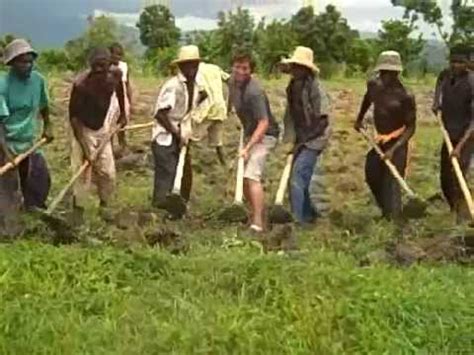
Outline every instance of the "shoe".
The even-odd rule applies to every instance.
[[[259,233],[263,233],[263,228],[254,224],[253,223],[250,227],[250,229],[252,232]]]

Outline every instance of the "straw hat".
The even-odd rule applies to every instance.
[[[12,60],[21,55],[30,53],[34,55],[35,59],[38,55],[38,54],[25,39],[15,39],[9,44],[5,47],[3,57],[4,65],[8,65]]]
[[[379,56],[375,70],[376,71],[394,71],[401,72],[403,71],[403,67],[400,54],[398,52],[394,51],[383,51]]]
[[[201,61],[199,50],[198,46],[193,45],[189,45],[187,46],[182,46],[179,50],[178,54],[178,58],[171,63],[173,64],[177,64],[190,61]]]
[[[314,63],[314,55],[313,51],[309,48],[301,46],[297,46],[295,50],[290,58],[282,60],[283,65],[293,64],[297,64],[305,67],[311,69],[314,73],[319,73],[319,69]]]

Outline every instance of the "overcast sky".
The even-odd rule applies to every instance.
[[[394,18],[401,18],[403,14],[403,10],[392,6],[390,0],[315,0],[316,10],[322,10],[329,4],[333,4],[337,6],[352,26],[361,31],[372,32],[376,32],[380,27],[382,21]],[[208,29],[215,27],[215,16],[218,11],[228,9],[230,4],[230,0],[173,0],[172,5],[173,10],[177,16],[178,25],[185,30],[190,30],[195,28]],[[246,5],[256,17],[279,18],[284,18],[297,11],[304,1],[301,0],[273,0],[274,4],[263,5]],[[432,35],[433,29],[426,26],[421,26],[421,30],[428,36]],[[124,19],[132,24],[135,22],[135,17],[125,15]],[[115,0],[118,2],[135,2],[138,0]],[[440,2],[448,5],[449,0],[441,0]],[[261,3],[266,2],[261,0],[253,2]],[[268,4],[272,2],[271,0],[267,0]],[[249,0],[248,4],[253,3]]]
[[[42,45],[57,45],[77,36],[83,31],[86,25],[85,19],[95,11],[119,13],[122,20],[134,26],[139,12],[141,8],[142,0],[0,0],[0,34],[9,33],[25,36]],[[389,0],[315,0],[318,10],[324,9],[327,4],[331,3],[335,4],[349,21],[351,26],[361,31],[376,32],[380,27],[381,21],[401,17],[403,13],[402,9],[393,7]],[[218,11],[223,10],[229,10],[231,0],[172,0],[172,10],[176,17],[178,24],[183,30],[204,29],[209,29],[215,26],[215,18]],[[268,18],[285,18],[296,12],[304,0],[274,0],[272,5],[247,6],[256,17],[264,16]],[[430,37],[434,30],[424,26],[422,30],[426,37]],[[246,0],[247,3],[262,3],[266,0]],[[449,0],[440,0],[448,6]]]

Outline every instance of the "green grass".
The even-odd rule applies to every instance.
[[[2,304],[0,342],[1,353],[59,353],[130,354],[163,353],[319,354],[366,353],[469,353],[474,345],[472,330],[474,319],[473,284],[465,281],[474,278],[474,271],[454,266],[397,269],[386,266],[359,268],[355,259],[347,255],[326,250],[314,250],[310,254],[292,258],[275,255],[263,255],[251,247],[235,250],[203,249],[181,258],[151,250],[126,251],[109,248],[58,248],[35,244],[18,244],[0,249],[0,300]]]
[[[47,232],[39,228],[22,241],[0,245],[0,354],[367,354],[470,354],[474,352],[474,271],[472,267],[446,263],[422,264],[400,269],[383,262],[362,268],[359,263],[368,254],[384,247],[386,243],[401,236],[400,228],[381,220],[363,180],[363,160],[367,145],[350,128],[364,89],[363,81],[353,79],[326,82],[335,104],[335,132],[348,132],[347,139],[335,139],[324,157],[333,214],[311,229],[297,229],[297,236],[301,252],[293,255],[264,254],[255,243],[234,243],[247,237],[241,227],[221,225],[204,221],[202,216],[232,203],[233,172],[219,167],[214,153],[204,145],[193,150],[196,170],[190,220],[167,224],[185,236],[189,243],[189,253],[178,256],[142,244],[142,230],[122,231],[106,225],[96,216],[97,202],[92,198],[88,208],[88,221],[81,234],[83,240],[76,245],[56,247],[37,241]],[[410,83],[420,102],[419,124],[415,140],[409,184],[423,196],[428,197],[439,191],[437,171],[440,135],[429,116],[428,96],[431,88],[425,83]],[[148,208],[153,174],[147,169],[134,172],[120,172],[116,208]],[[46,151],[54,179],[53,196],[69,178],[68,141],[64,129],[65,105],[57,101],[54,116],[58,138]],[[430,208],[430,217],[403,225],[403,236],[408,239],[451,233],[455,225],[444,203]],[[159,81],[141,77],[138,81],[141,107],[135,121],[147,122]],[[276,115],[279,119],[283,113],[286,78],[265,82]],[[270,204],[284,161],[281,146],[269,161],[267,187]],[[228,124],[227,151],[230,157],[235,154],[238,135],[233,121]],[[69,87],[55,75],[54,99],[61,99]],[[149,138],[149,131],[131,134],[133,144],[141,144]]]

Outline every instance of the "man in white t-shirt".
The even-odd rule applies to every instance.
[[[180,147],[187,145],[192,135],[192,127],[191,118],[185,119],[188,113],[196,107],[200,101],[200,90],[196,81],[200,61],[199,50],[196,46],[186,46],[181,48],[177,59],[172,63],[179,68],[178,73],[164,83],[160,90],[156,103],[154,116],[156,121],[153,130],[152,148],[155,164],[155,171],[153,201],[153,205],[158,208],[166,208],[166,198],[172,189],[179,157]],[[190,196],[192,181],[191,158],[189,147],[184,168],[181,195],[187,202]]]
[[[127,123],[128,124],[130,120],[130,116],[132,101],[132,91],[130,81],[130,72],[128,64],[123,60],[124,54],[125,52],[123,46],[119,43],[113,43],[109,48],[111,55],[112,65],[118,68],[122,73],[122,82],[124,87],[125,99],[125,112]],[[128,148],[127,145],[126,135],[125,131],[121,131],[117,133],[119,145],[123,153]]]

